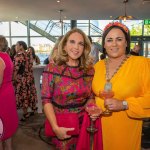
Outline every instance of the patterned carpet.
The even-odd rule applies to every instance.
[[[44,122],[45,118],[44,114],[34,114],[36,115],[32,116],[27,120],[23,122],[21,120],[19,125],[23,132],[25,134],[38,140],[42,140],[47,143],[47,144],[52,145],[51,143],[51,139],[46,137],[44,134]]]

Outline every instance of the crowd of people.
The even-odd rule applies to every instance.
[[[150,63],[149,59],[140,55],[141,45],[136,45],[131,51],[130,46],[130,32],[126,25],[119,22],[113,22],[106,25],[103,32],[102,41],[102,45],[99,49],[91,39],[80,29],[74,28],[69,31],[63,36],[58,39],[53,49],[52,53],[45,62],[46,66],[43,72],[41,93],[44,113],[52,129],[55,136],[50,137],[57,150],[75,150],[90,149],[86,146],[91,144],[94,150],[141,150],[142,123],[144,118],[150,117]],[[0,149],[7,147],[11,147],[11,137],[16,132],[18,125],[18,118],[17,109],[22,109],[23,115],[20,121],[26,121],[30,116],[35,114],[37,110],[36,104],[37,102],[37,97],[33,73],[33,65],[40,64],[40,60],[36,54],[33,47],[27,47],[27,44],[23,41],[19,41],[9,51],[9,56],[8,53],[8,42],[4,36],[0,36],[0,98],[0,125]],[[68,126],[58,125],[57,115],[59,114],[71,115],[73,114],[77,116],[79,123],[79,133],[75,134],[71,134],[75,129]],[[90,133],[85,129],[87,113],[90,119],[95,123],[99,131],[93,135],[93,143],[90,143]],[[96,107],[98,111],[86,113],[87,106]],[[79,139],[84,141],[86,138],[86,144],[80,144]],[[106,109],[111,113],[108,114],[103,114]],[[98,57],[100,52],[103,52],[99,59]],[[93,50],[95,46],[97,50]],[[29,107],[32,111],[29,112]],[[108,95],[114,93],[110,96]]]

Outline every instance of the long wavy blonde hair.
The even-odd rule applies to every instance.
[[[49,55],[49,60],[51,60],[55,58],[55,56],[57,56],[58,51],[57,53],[58,50],[58,46],[60,42],[63,37],[64,36],[60,36],[57,40],[52,50],[52,52],[50,56]]]
[[[81,30],[77,28],[74,28],[72,29],[66,33],[60,42],[58,46],[58,51],[56,52],[58,52],[56,57],[54,57],[54,61],[57,65],[61,65],[66,64],[66,63],[69,59],[68,60],[68,55],[64,48],[70,35],[77,32],[77,33],[81,34],[84,40],[84,49],[83,53],[79,59],[80,67],[80,69],[84,69],[84,71],[85,71],[92,67],[93,65],[93,60],[90,56],[89,53],[90,55],[91,48],[91,44],[88,38],[85,33]]]

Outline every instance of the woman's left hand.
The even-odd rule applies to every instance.
[[[123,107],[122,100],[120,100],[113,98],[109,98],[104,100],[104,105],[107,106],[108,109],[112,111],[122,111],[123,109]]]

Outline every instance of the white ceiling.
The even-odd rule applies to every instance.
[[[62,18],[62,20],[65,15],[67,20],[87,20],[91,19],[96,20],[112,20],[116,18],[117,16],[124,15],[124,5],[123,0],[63,0],[59,3],[56,2],[56,0],[0,0],[0,21],[7,21],[28,20],[56,20],[60,19],[58,10],[63,9]],[[143,19],[150,19],[150,4],[150,0],[146,0],[144,1],[149,1],[143,4],[143,0],[130,0],[127,4],[127,15],[131,15],[137,18],[138,20]],[[112,19],[109,17],[112,16]],[[15,18],[18,17],[18,19]]]

